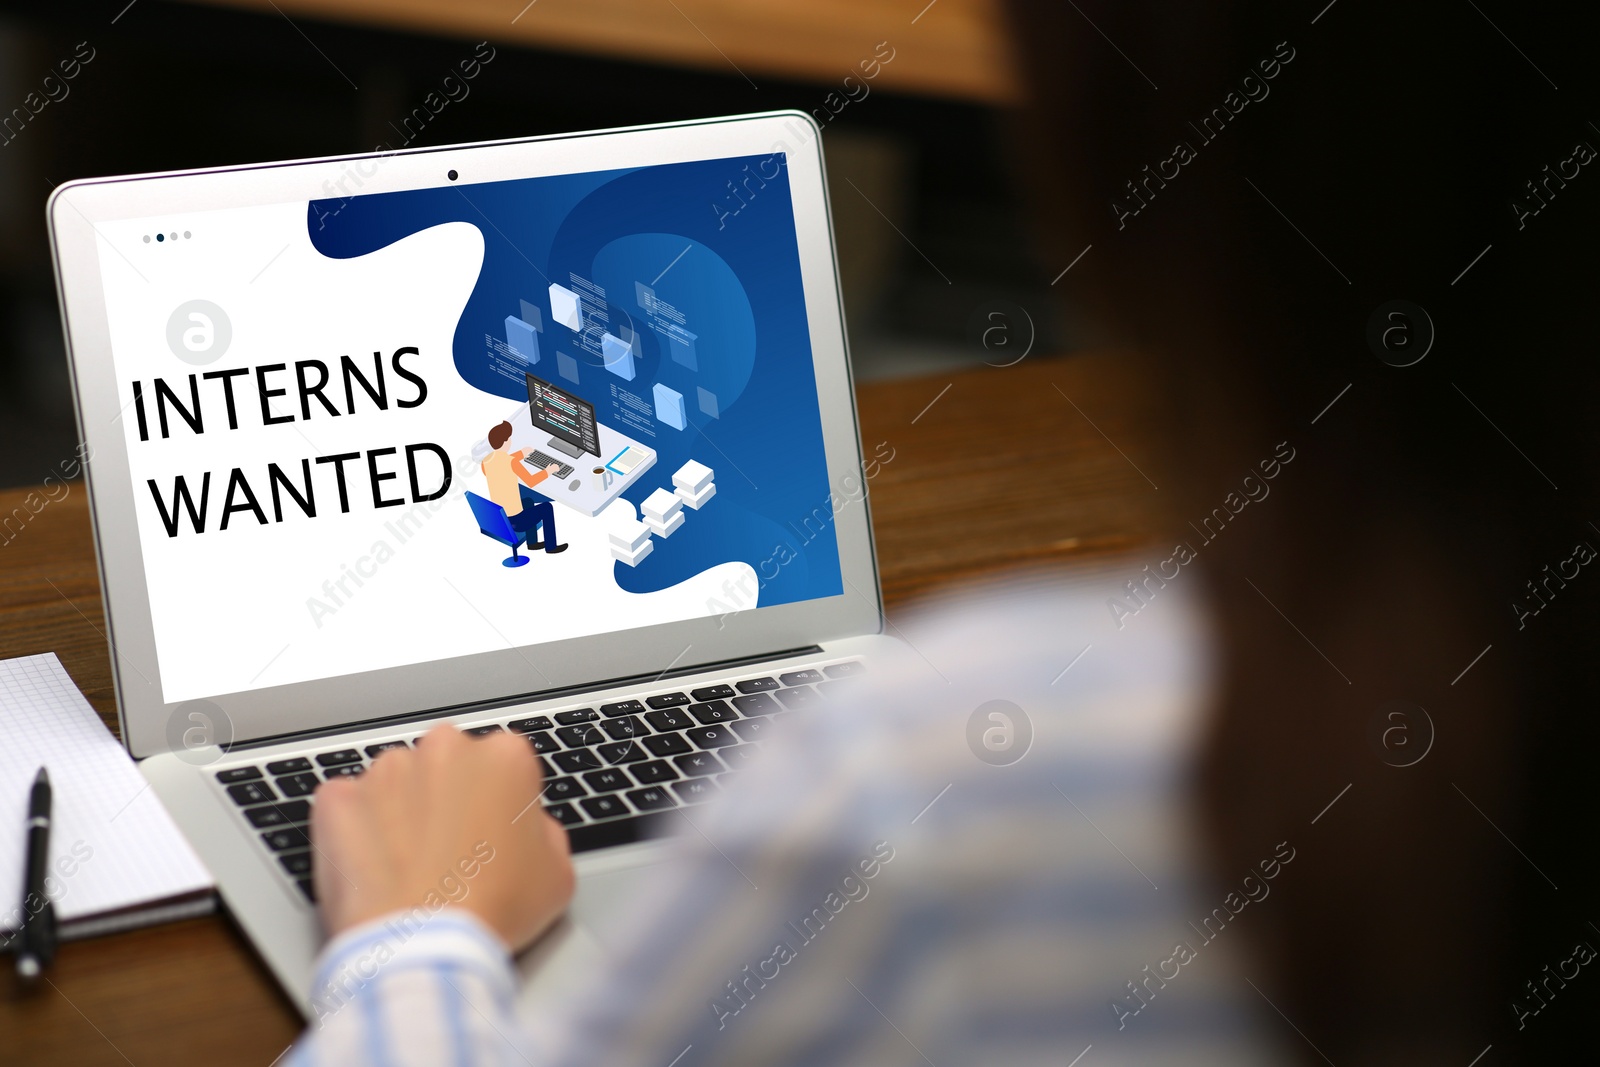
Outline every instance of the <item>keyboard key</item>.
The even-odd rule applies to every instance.
[[[692,751],[692,747],[681,735],[674,733],[668,733],[641,738],[640,743],[654,755],[660,757],[670,756]]]
[[[740,681],[735,684],[741,693],[748,694],[773,690],[780,688],[780,684],[774,678],[766,677]]]
[[[637,716],[628,715],[607,721],[603,724],[604,731],[613,739],[619,740],[646,735],[649,731]]]
[[[739,720],[730,724],[731,728],[743,741],[748,742],[762,740],[771,728],[771,720],[765,717]]]
[[[865,665],[859,661],[852,661],[831,665],[823,668],[829,678],[840,678],[852,676],[865,671]]]
[[[665,760],[655,760],[647,762],[635,764],[630,769],[635,779],[644,784],[652,784],[665,781],[675,780],[679,776]]]
[[[487,736],[498,732],[502,732],[504,728],[498,724],[487,724],[468,728],[464,732],[470,736],[479,737]]]
[[[319,754],[316,758],[316,762],[323,767],[328,767],[361,762],[361,754],[354,748]]]
[[[595,752],[589,749],[557,752],[550,757],[556,765],[566,774],[575,774],[590,770],[600,769],[602,764]]]
[[[750,762],[759,755],[761,749],[750,743],[721,749],[719,754],[729,767],[738,770],[748,766]],[[736,729],[743,724],[734,724]]]
[[[587,791],[577,779],[572,777],[560,777],[549,780],[545,783],[542,793],[543,798],[548,802],[560,801],[586,795]]]
[[[615,796],[607,795],[583,799],[580,803],[584,810],[593,818],[597,819],[627,814],[628,810],[622,799]]]
[[[227,786],[227,791],[234,801],[241,806],[262,803],[278,799],[272,788],[264,782],[255,782],[251,781]]]
[[[727,727],[720,725],[711,725],[695,728],[685,732],[686,736],[698,746],[703,749],[711,749],[739,743],[740,739],[729,731]]]
[[[824,680],[822,673],[813,669],[806,669],[798,671],[779,675],[780,682],[785,686],[796,686],[820,682]]]
[[[756,694],[734,698],[732,702],[737,709],[745,716],[769,715],[781,711],[782,707],[771,696],[764,694]]]
[[[651,696],[646,699],[646,703],[653,709],[658,710],[690,704],[690,698],[682,692],[675,692]]]
[[[684,729],[694,725],[696,721],[683,710],[664,710],[651,712],[644,715],[644,719],[656,730],[664,732]]]
[[[807,708],[816,706],[821,702],[821,698],[814,688],[807,686],[800,686],[781,690],[775,694],[779,701],[789,708]]]
[[[683,803],[688,804],[702,803],[711,799],[718,792],[718,788],[714,782],[709,779],[703,777],[675,783],[671,787]]]
[[[591,725],[576,725],[576,726],[556,728],[555,734],[567,748],[581,748],[601,743],[607,740],[605,736],[597,727]]]
[[[672,761],[685,777],[695,777],[710,774],[720,773],[727,768],[712,752],[697,752],[677,757]]]
[[[312,772],[304,772],[276,778],[276,784],[286,797],[297,797],[310,795],[320,783],[319,779]]]
[[[737,695],[737,691],[731,686],[724,684],[719,684],[711,686],[699,688],[691,690],[691,695],[695,701],[707,701],[719,699],[727,699]]]
[[[642,714],[646,710],[643,704],[637,700],[627,700],[618,702],[603,704],[599,708],[606,717],[613,717],[630,714]]]
[[[710,724],[733,721],[738,718],[738,714],[722,699],[709,702],[694,704],[686,709],[702,724]]]
[[[649,759],[650,753],[643,749],[637,741],[629,740],[602,744],[596,748],[596,753],[609,764],[622,764]]]
[[[287,801],[260,807],[246,809],[244,813],[251,825],[259,829],[291,824],[304,823],[309,820],[309,803],[303,800]]]
[[[361,775],[366,768],[361,764],[357,763],[331,767],[324,771],[324,777],[329,780],[339,777],[353,777]]]
[[[539,764],[542,779],[547,781],[556,775],[550,763],[544,756],[541,755],[536,757]]]
[[[601,717],[593,708],[585,708],[555,713],[553,717],[557,725],[568,726],[596,721]]]
[[[632,787],[634,783],[623,770],[613,768],[608,768],[603,770],[586,773],[583,778],[593,792],[598,793],[611,792]]]
[[[296,883],[297,887],[309,902],[314,903],[316,902],[315,888],[313,882],[310,878],[299,878]]]
[[[252,766],[248,766],[229,769],[217,772],[216,776],[218,781],[224,784],[235,783],[262,778],[262,773],[259,768]]]
[[[393,750],[410,748],[403,739],[372,744],[365,747],[365,751],[369,758],[374,758],[383,752]]]
[[[245,809],[244,814],[252,826],[258,829],[263,829],[290,824],[291,820],[274,805],[267,805],[260,807]]]
[[[560,747],[558,743],[548,732],[540,731],[525,735],[533,746],[536,752],[542,755],[558,751]]]
[[[312,765],[309,759],[301,757],[287,759],[266,763],[266,771],[273,776],[291,774],[312,770]]]
[[[564,825],[569,826],[581,823],[583,819],[582,815],[574,808],[572,804],[563,802],[548,806],[545,810],[552,817]]]
[[[528,718],[513,720],[507,724],[507,728],[512,731],[525,734],[535,731],[551,729],[553,724],[550,717],[541,715]]]
[[[306,848],[310,842],[304,830],[298,827],[285,827],[261,834],[261,839],[271,851],[283,851],[293,848]]]
[[[630,792],[627,797],[639,811],[650,811],[676,807],[676,803],[668,792],[658,787],[651,787]]]
[[[312,853],[307,851],[289,853],[279,856],[279,862],[290,875],[310,875],[312,868]]]

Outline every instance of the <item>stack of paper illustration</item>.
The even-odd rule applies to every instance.
[[[641,505],[644,523],[654,535],[664,538],[669,536],[684,523],[684,515],[682,508],[683,501],[662,487],[654,491]]]
[[[645,523],[630,519],[625,522],[614,524],[609,531],[609,539],[612,557],[630,566],[635,566],[652,551],[651,530]]]
[[[685,404],[683,394],[657,381],[653,387],[655,414],[659,421],[678,430],[684,430],[687,425]]]
[[[618,337],[609,332],[603,333],[601,344],[603,361],[606,368],[613,373],[626,380],[633,380],[636,372],[633,354],[632,331],[625,331],[627,337]]]
[[[509,346],[530,363],[537,364],[541,359],[534,325],[516,316],[506,316],[505,321],[506,339]]]
[[[580,332],[583,328],[580,297],[577,293],[561,285],[552,283],[548,290],[551,307],[551,318],[573,332]]]
[[[715,495],[714,470],[694,460],[689,460],[673,476],[672,480],[675,487],[675,495],[687,506],[697,510],[707,501]]]

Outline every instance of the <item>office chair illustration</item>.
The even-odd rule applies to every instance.
[[[514,568],[526,565],[530,557],[519,555],[518,547],[526,544],[530,532],[514,530],[502,506],[468,490],[465,495],[481,532],[486,536],[509,547],[513,554],[502,561],[502,566]]]

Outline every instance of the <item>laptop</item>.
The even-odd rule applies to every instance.
[[[532,996],[604,954],[610,922],[674,859],[669,835],[738,781],[788,717],[806,716],[887,649],[866,498],[867,465],[858,438],[819,131],[803,112],[788,112],[439,148],[78,181],[57,188],[47,207],[92,511],[122,740],[216,879],[222,899],[291,998],[310,1018],[312,963],[322,941],[309,873],[320,860],[305,826],[320,782],[361,772],[388,747],[413,744],[434,722],[523,735],[544,761],[546,809],[568,828],[580,882],[570,917],[521,962]],[[562,478],[530,460],[534,452],[572,470]]]

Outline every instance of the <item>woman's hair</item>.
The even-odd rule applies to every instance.
[[[1600,631],[1600,578],[1579,561],[1598,545],[1594,343],[1589,315],[1600,289],[1600,168],[1592,164],[1600,135],[1581,109],[1598,15],[1593,9],[1485,14],[1469,4],[1408,4],[1010,0],[1016,47],[1032,96],[1018,119],[1018,158],[1055,263],[1090,249],[1061,284],[1074,312],[1144,358],[1144,387],[1167,396],[1161,483],[1173,537],[1194,543],[1221,629],[1223,691],[1201,776],[1217,874],[1230,875],[1287,839],[1306,857],[1293,885],[1249,921],[1274,1002],[1335,1062],[1467,1062],[1493,1042],[1497,1061],[1559,1054],[1585,1018],[1579,1003],[1535,1017],[1526,983],[1600,936],[1584,917],[1597,885],[1587,847],[1595,810],[1588,759],[1597,746],[1592,635]],[[1271,489],[1204,542],[1190,530],[1284,441],[1297,455]],[[1600,996],[1600,979],[1561,998]]]
[[[490,429],[487,436],[488,443],[492,449],[498,449],[512,436],[513,428],[510,423],[503,421]]]

